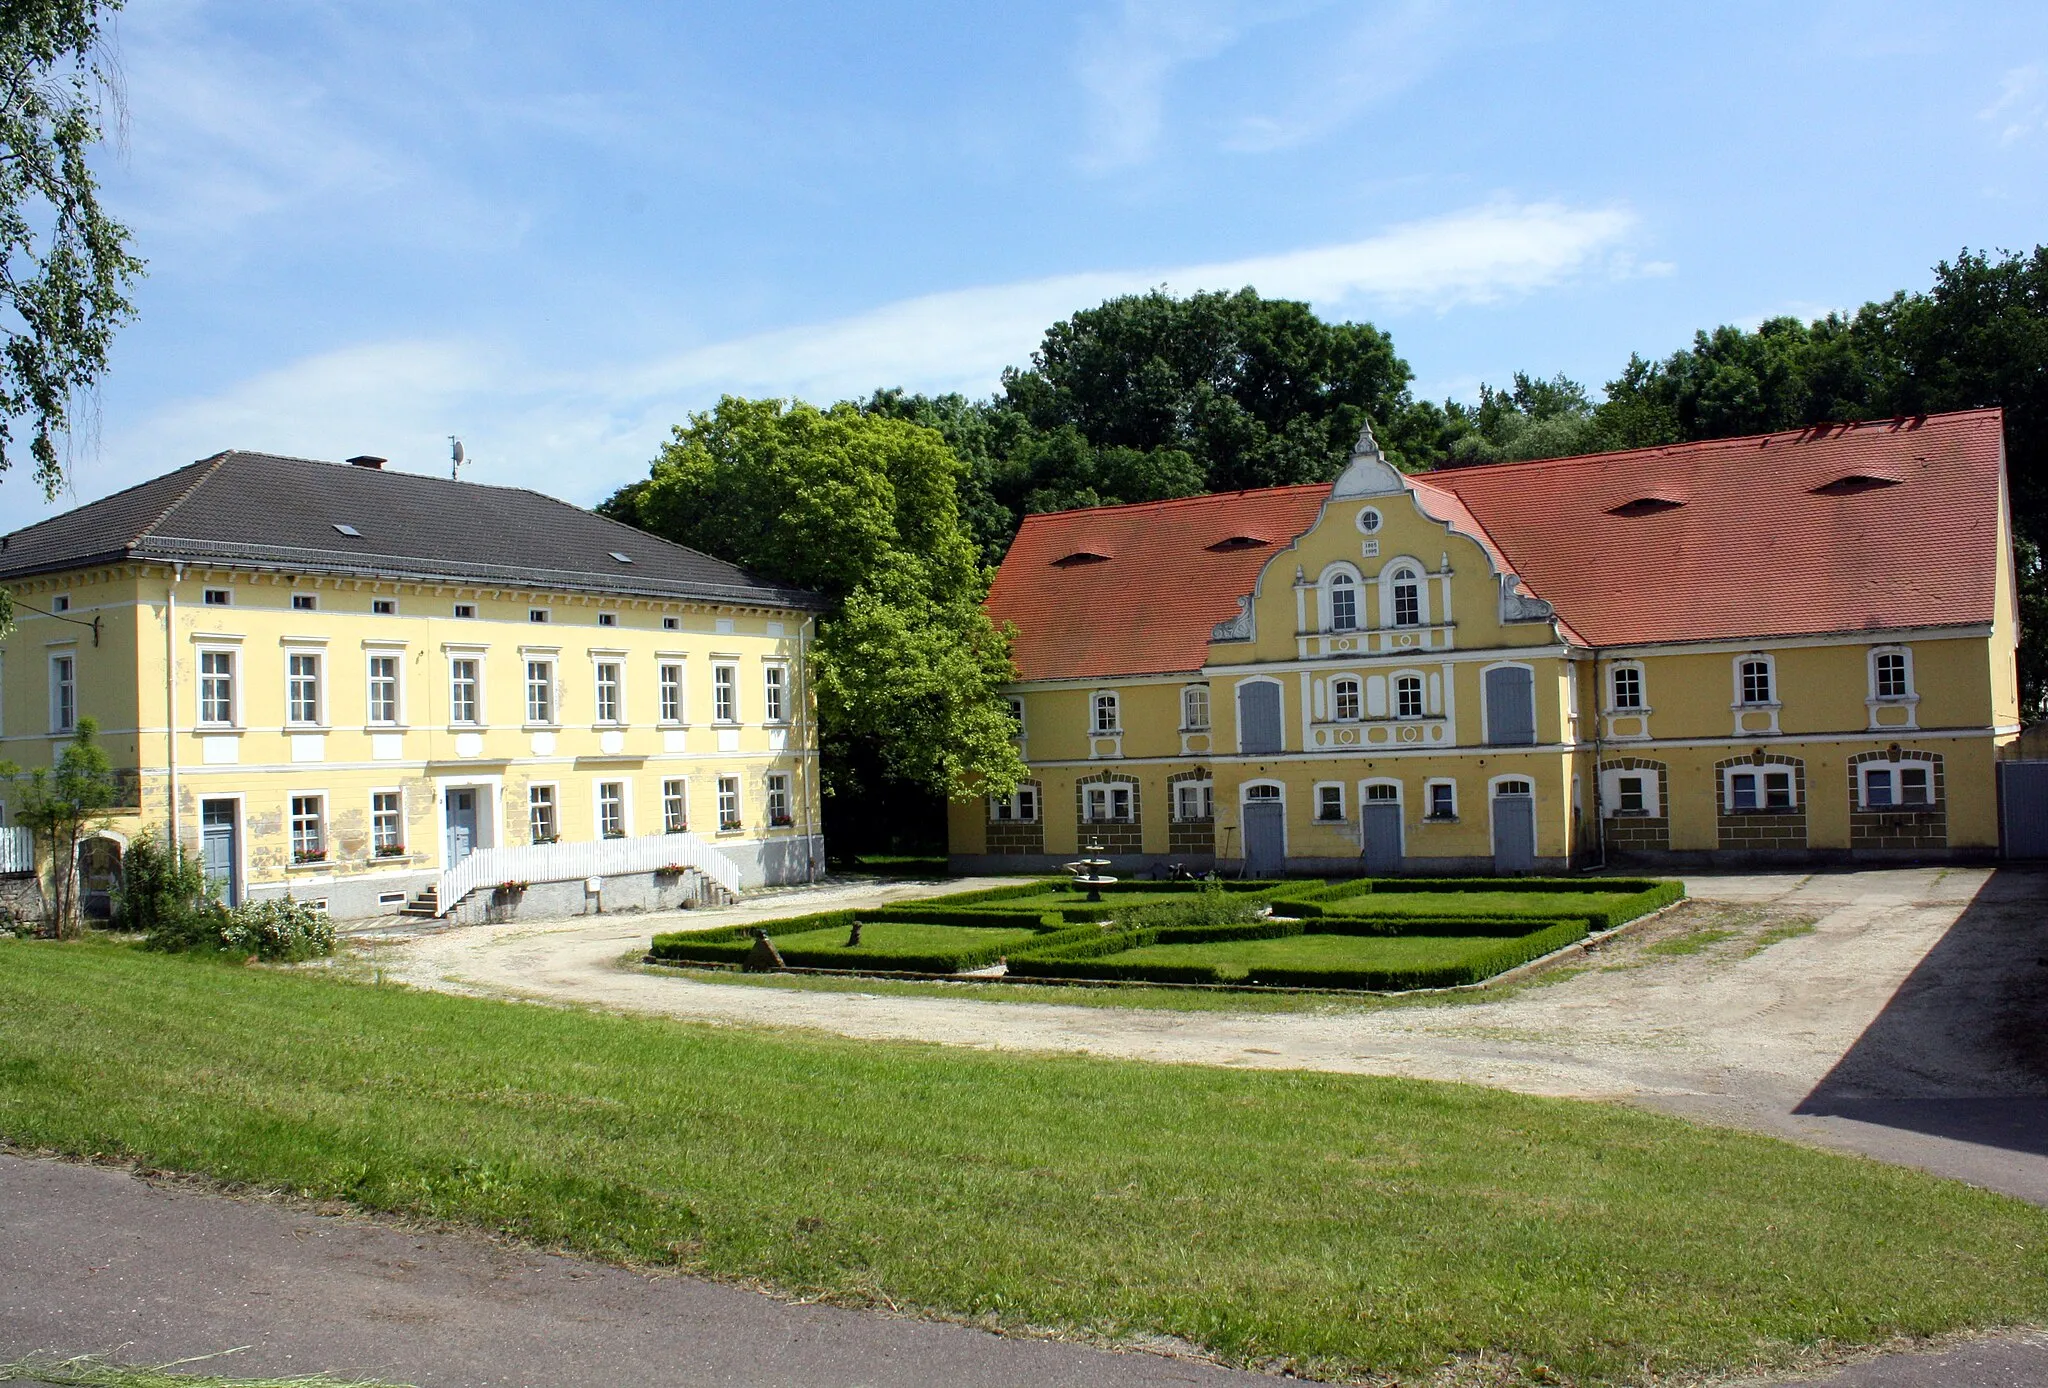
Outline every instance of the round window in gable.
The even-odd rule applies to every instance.
[[[1383,524],[1382,514],[1375,507],[1366,507],[1361,509],[1356,518],[1356,523],[1359,530],[1366,535],[1376,534]]]

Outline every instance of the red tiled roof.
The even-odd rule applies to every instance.
[[[1478,539],[1498,565],[1521,575],[1524,589],[1552,603],[1572,640],[1604,646],[1990,622],[1993,617],[2003,449],[2001,412],[1989,409],[1537,462],[1442,470],[1411,479],[1423,509]],[[1314,484],[1028,517],[1006,556],[987,603],[992,615],[1019,628],[1013,654],[1025,681],[1190,671],[1206,663],[1211,628],[1232,616],[1273,553],[1309,527],[1330,487]],[[1215,547],[1240,535],[1266,544]]]
[[[1237,614],[1237,597],[1251,592],[1267,559],[1310,526],[1329,486],[1320,484],[1207,495],[1177,500],[1027,516],[1004,559],[986,604],[993,618],[1018,627],[1012,653],[1023,679],[1038,680],[1189,671],[1206,664],[1211,628]],[[1239,538],[1262,540],[1263,544],[1231,546]]]

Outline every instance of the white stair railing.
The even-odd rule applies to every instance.
[[[549,882],[647,872],[667,867],[693,868],[736,896],[741,890],[740,870],[728,855],[690,832],[583,842],[486,848],[474,851],[438,878],[438,907],[444,914],[475,889],[508,881]]]
[[[0,829],[0,875],[31,873],[37,869],[33,831],[25,826],[9,826]]]

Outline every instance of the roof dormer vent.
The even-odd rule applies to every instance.
[[[1053,567],[1066,568],[1109,561],[1109,556],[1091,551],[1082,550],[1073,552],[1053,561]]]
[[[1896,477],[1878,475],[1874,473],[1852,473],[1835,479],[1812,489],[1815,494],[1827,496],[1849,496],[1900,485],[1903,479]]]
[[[1246,535],[1234,535],[1222,539],[1207,547],[1213,552],[1230,552],[1269,546],[1271,542],[1262,538]]]
[[[1653,515],[1681,508],[1686,504],[1683,500],[1670,496],[1651,494],[1629,500],[1608,509],[1608,514],[1626,518],[1633,518]]]

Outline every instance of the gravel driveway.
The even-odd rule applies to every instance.
[[[674,917],[636,915],[447,930],[380,946],[378,967],[419,987],[597,1005],[703,1021],[814,1028],[854,1037],[1073,1052],[1164,1062],[1375,1073],[1476,1083],[1542,1095],[1621,1100],[1912,1164],[2048,1205],[2048,965],[2048,873],[1910,867],[1903,870],[1725,875],[1688,879],[1693,901],[1587,957],[1570,975],[1480,1001],[1283,1013],[1179,1012],[734,985],[642,971],[630,962],[655,931],[915,898],[989,884],[977,881],[817,888]]]

